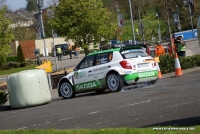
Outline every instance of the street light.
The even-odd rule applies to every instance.
[[[179,8],[177,4],[176,6],[177,18],[177,25],[180,32],[181,30],[181,28],[179,16]]]
[[[194,38],[193,25],[193,20],[192,15],[194,12],[194,10],[192,14],[191,4],[191,1],[189,0],[183,0],[183,3],[185,6],[189,6],[190,18],[191,22],[192,34],[193,38]],[[194,4],[193,2],[192,4]]]
[[[129,0],[130,13],[131,17],[132,27],[132,32],[134,41],[134,45],[136,45],[135,35],[134,28],[133,18],[132,13],[131,1]]]
[[[45,39],[43,38],[45,38],[44,29],[42,15],[42,9],[44,1],[42,0],[37,0],[38,7],[39,11],[39,19],[40,25],[41,35],[43,39],[44,45],[44,52],[46,59],[46,61],[48,61],[46,49]]]
[[[161,41],[162,43],[161,38],[160,26],[160,22],[158,13],[156,13],[156,17],[158,17],[158,35],[159,41]]]

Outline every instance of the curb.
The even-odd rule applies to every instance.
[[[182,70],[183,72],[183,76],[184,74],[185,73],[190,73],[191,72],[200,70],[200,67],[197,67],[188,69],[184,70]],[[176,77],[175,74],[175,72],[170,72],[172,73],[163,74],[163,78],[167,78]]]

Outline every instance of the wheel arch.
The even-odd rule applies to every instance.
[[[105,81],[106,83],[107,76],[111,73],[115,73],[119,75],[123,81],[123,84],[126,85],[127,85],[127,84],[124,79],[120,74],[118,71],[114,70],[110,70],[106,73],[105,77]]]

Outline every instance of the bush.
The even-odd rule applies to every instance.
[[[11,68],[16,68],[20,67],[21,63],[17,62],[10,62],[9,65]]]
[[[166,73],[174,72],[175,70],[175,60],[174,56],[171,56],[167,54],[159,57],[160,61],[159,65],[161,72],[161,73],[165,74]],[[194,56],[183,57],[179,57],[179,61],[181,66],[182,71],[183,70],[195,67],[200,66],[200,55],[192,55]]]
[[[167,54],[159,57],[160,61],[159,66],[162,74],[163,73],[164,74],[169,72],[173,72],[175,69],[175,64],[174,57]]]
[[[0,91],[0,106],[6,105],[5,104],[8,99],[7,95],[8,97],[8,94],[1,90]]]
[[[19,45],[17,48],[17,61],[21,63],[21,62],[25,62],[25,60],[23,52],[20,44]]]
[[[22,62],[21,64],[20,62],[20,67],[26,67],[27,65],[27,63],[26,62]]]
[[[10,63],[5,62],[7,63],[3,63],[2,66],[2,68],[0,69],[5,70],[10,70],[12,67],[8,64]]]
[[[6,61],[9,62],[16,62],[17,60],[17,56],[9,56],[11,57],[7,57]]]

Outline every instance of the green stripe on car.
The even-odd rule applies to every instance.
[[[125,81],[128,81],[136,79],[138,76],[139,79],[151,77],[157,77],[158,75],[158,71],[156,70],[154,71],[142,72],[130,74],[125,75],[124,77]]]
[[[95,88],[103,86],[102,85],[102,79],[98,80],[96,80],[92,81],[79,84],[78,84],[74,86],[75,88],[75,90],[82,90],[87,88],[87,89],[91,88]]]

